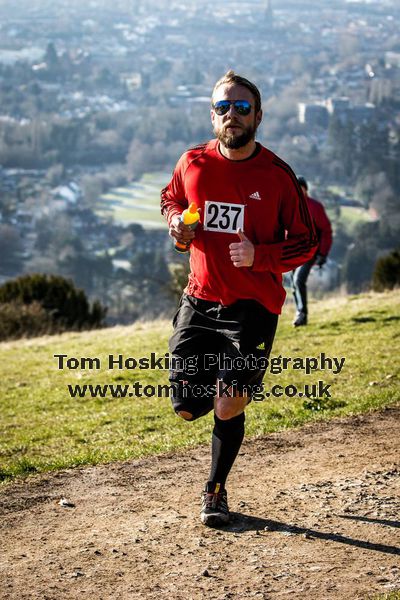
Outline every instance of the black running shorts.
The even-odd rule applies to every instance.
[[[226,391],[229,386],[251,397],[252,390],[256,392],[262,382],[265,372],[265,367],[259,359],[267,359],[270,353],[278,321],[278,315],[272,313],[255,300],[239,300],[231,305],[227,306],[183,294],[177,311],[173,320],[174,331],[169,343],[171,357],[170,382],[173,388],[172,401],[174,410],[190,412],[194,419],[206,414],[213,409],[214,397]]]

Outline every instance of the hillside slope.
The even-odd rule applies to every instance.
[[[332,383],[332,398],[311,401],[300,398],[281,398],[250,404],[247,415],[247,436],[227,483],[232,522],[218,531],[201,526],[199,495],[209,469],[210,416],[195,423],[182,423],[172,412],[167,398],[69,398],[66,385],[71,382],[131,384],[133,380],[155,385],[166,381],[166,370],[106,369],[107,356],[142,357],[166,353],[170,324],[158,323],[0,344],[3,391],[1,399],[1,453],[3,484],[0,488],[0,600],[70,600],[88,596],[101,600],[204,599],[235,600],[297,598],[304,600],[366,600],[400,588],[399,538],[400,484],[400,406],[398,394],[399,291],[388,294],[338,298],[312,304],[312,325],[299,331],[291,328],[289,313],[282,318],[272,356],[294,358],[341,357],[346,359],[339,373],[320,368],[312,373],[290,370],[267,374],[266,380],[298,386],[321,378]],[[100,368],[59,369],[54,354],[100,359]],[[116,462],[94,466],[81,465],[112,460]],[[11,480],[16,474],[28,477]]]
[[[141,457],[208,442],[212,415],[188,425],[176,417],[171,408],[169,398],[156,387],[168,384],[168,371],[164,368],[171,326],[169,322],[153,322],[89,332],[75,333],[0,344],[0,379],[2,383],[0,437],[0,479],[7,480],[15,476],[87,464]],[[310,326],[293,330],[291,308],[287,306],[280,322],[265,382],[266,390],[275,385],[302,390],[305,385],[312,386],[320,382],[329,387],[330,398],[309,399],[298,396],[270,397],[250,405],[247,411],[247,437],[257,436],[299,425],[309,420],[356,413],[389,405],[399,397],[400,290],[391,293],[341,297],[312,303]],[[69,389],[77,391],[76,385],[83,386],[115,386],[129,389],[127,397],[113,397],[109,387],[103,397],[91,397],[89,387],[81,397],[76,392],[73,398]],[[151,363],[151,357],[162,362],[147,369],[131,368],[141,357]],[[154,390],[154,395],[146,396],[134,384]],[[119,357],[125,364],[118,368]],[[282,369],[284,357],[288,368]],[[303,368],[294,369],[296,362]]]

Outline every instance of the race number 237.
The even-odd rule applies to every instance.
[[[243,230],[244,228],[244,205],[206,201],[205,204],[204,229],[208,231],[212,231],[230,233],[236,233],[239,228]]]

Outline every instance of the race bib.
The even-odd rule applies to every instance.
[[[228,233],[236,233],[239,228],[243,230],[244,228],[244,211],[245,205],[207,201],[205,203],[204,225],[203,226],[204,230]]]

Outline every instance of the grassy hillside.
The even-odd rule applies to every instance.
[[[96,212],[100,215],[113,217],[116,223],[124,224],[133,223],[138,223],[147,228],[159,228],[166,229],[167,225],[160,212],[160,191],[168,182],[171,175],[168,173],[149,173],[142,176],[141,181],[134,182],[125,187],[114,188],[107,193],[101,196]]]
[[[0,344],[1,410],[0,433],[0,479],[5,481],[17,475],[114,460],[120,460],[168,451],[209,441],[212,414],[193,423],[182,422],[173,412],[168,398],[140,397],[114,398],[109,394],[103,398],[70,398],[67,384],[123,384],[137,382],[147,385],[168,384],[167,370],[148,370],[108,369],[108,355],[139,358],[148,357],[153,352],[162,358],[168,350],[167,342],[171,329],[170,324],[162,321],[82,333],[73,333]],[[272,357],[319,357],[323,352],[328,357],[345,357],[343,370],[337,375],[328,370],[317,371],[307,375],[304,371],[289,369],[279,374],[267,374],[265,381],[266,389],[276,384],[301,386],[321,381],[331,385],[332,399],[313,400],[283,397],[251,403],[247,411],[247,436],[254,436],[298,425],[310,419],[328,418],[333,415],[358,413],[390,404],[399,400],[400,290],[389,293],[341,297],[311,304],[311,325],[296,330],[291,326],[292,307],[287,306],[279,325]],[[54,354],[64,354],[73,357],[99,358],[101,369],[59,369]]]
[[[372,218],[369,212],[363,208],[348,206],[340,206],[340,222],[342,223],[349,234],[352,235],[357,226],[361,223],[370,222]],[[335,212],[333,208],[328,208],[327,211],[329,217],[334,224],[336,221],[336,217]]]

